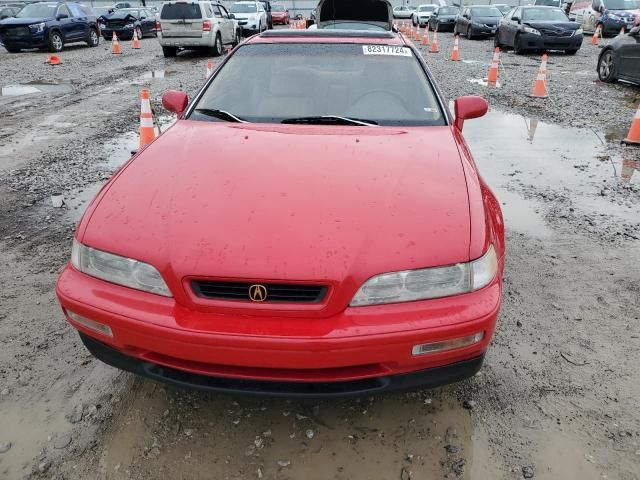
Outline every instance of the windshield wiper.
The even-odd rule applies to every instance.
[[[327,115],[323,116],[312,116],[283,119],[280,123],[287,124],[335,124],[348,125],[371,126],[375,126],[378,124],[371,120],[367,120],[345,117],[334,115]]]
[[[208,116],[213,117],[231,122],[242,123],[248,123],[248,122],[238,117],[231,113],[224,110],[213,109],[201,108],[197,108],[193,111]]]

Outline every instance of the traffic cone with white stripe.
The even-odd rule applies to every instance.
[[[491,66],[488,73],[487,82],[489,86],[496,86],[498,79],[498,72],[499,62],[500,48],[496,46],[494,53]]]
[[[114,30],[112,37],[112,46],[111,53],[119,55],[123,52],[122,51],[116,34]]]
[[[601,36],[601,25],[598,25],[593,35],[592,34],[591,44],[594,45],[598,45],[598,40]]]
[[[625,34],[625,28],[623,25],[623,28],[622,26],[618,36],[624,36]]]
[[[213,60],[209,59],[207,64],[206,77],[207,78],[209,78],[213,72],[214,68],[214,64],[215,65]]]
[[[420,42],[421,40],[420,28],[419,23],[416,27],[415,41]]]
[[[546,85],[546,75],[547,63],[548,57],[546,53],[542,57],[542,59],[539,71],[537,75],[533,90],[529,97],[536,98],[547,98],[548,96]]]
[[[433,39],[431,43],[430,53],[438,53],[439,51],[439,49],[437,41],[437,28],[434,32]]]
[[[137,33],[137,29],[134,29],[132,43],[132,49],[140,49],[140,44],[139,39]]]
[[[428,25],[426,29],[425,27],[425,31],[423,36],[422,45],[425,46],[430,46],[429,31]]]
[[[151,110],[149,89],[142,89],[141,94],[140,134],[139,149],[142,149],[149,145],[156,137],[153,120],[153,115]]]
[[[638,107],[635,114],[629,131],[626,138],[623,141],[623,143],[631,145],[640,145],[640,103]]]
[[[451,56],[451,60],[454,61],[458,61],[459,59],[459,36],[457,33],[455,36],[453,50]]]

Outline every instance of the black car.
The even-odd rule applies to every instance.
[[[110,40],[115,32],[119,39],[128,40],[132,39],[134,30],[136,31],[139,39],[141,39],[145,36],[157,36],[156,27],[156,19],[153,13],[144,8],[123,8],[115,10],[111,15],[102,15],[99,19],[102,34],[105,40]]]
[[[635,83],[640,85],[640,27],[634,27],[628,34],[617,37],[604,47],[599,56],[597,68],[599,79],[604,82],[614,82],[618,80],[622,80]]]
[[[459,8],[454,6],[443,6],[437,8],[430,17],[428,22],[428,26],[431,31],[446,31],[453,30],[456,22],[456,19],[459,13]]]
[[[502,13],[497,8],[487,5],[485,6],[475,6],[465,7],[460,15],[457,17],[454,28],[454,33],[466,35],[469,40],[479,36],[490,36],[495,33],[499,22],[503,17]]]
[[[14,18],[0,20],[0,41],[11,54],[23,49],[38,48],[48,49],[53,52],[60,52],[67,43],[85,42],[93,48],[99,45],[99,29],[96,18],[91,9],[81,4],[73,2],[59,2],[53,1],[28,4],[18,12]]]
[[[267,17],[267,29],[273,29],[273,25],[272,12],[271,4],[269,0],[260,0],[262,3],[264,7]]]
[[[579,25],[569,19],[562,8],[541,6],[524,6],[512,9],[500,23],[495,36],[495,46],[500,47],[512,47],[515,54],[521,54],[529,50],[563,50],[569,54],[575,54],[581,47],[583,40],[583,35]]]

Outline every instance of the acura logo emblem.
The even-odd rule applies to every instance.
[[[262,302],[266,301],[267,297],[267,290],[265,286],[260,284],[256,284],[249,287],[249,298],[254,302]]]

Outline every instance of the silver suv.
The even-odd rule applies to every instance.
[[[218,2],[201,1],[188,3],[184,2],[170,1],[163,4],[159,21],[158,38],[165,57],[174,57],[179,49],[210,49],[215,57],[222,54],[224,45],[236,46],[241,39],[241,30],[233,15],[230,15],[224,6]]]

